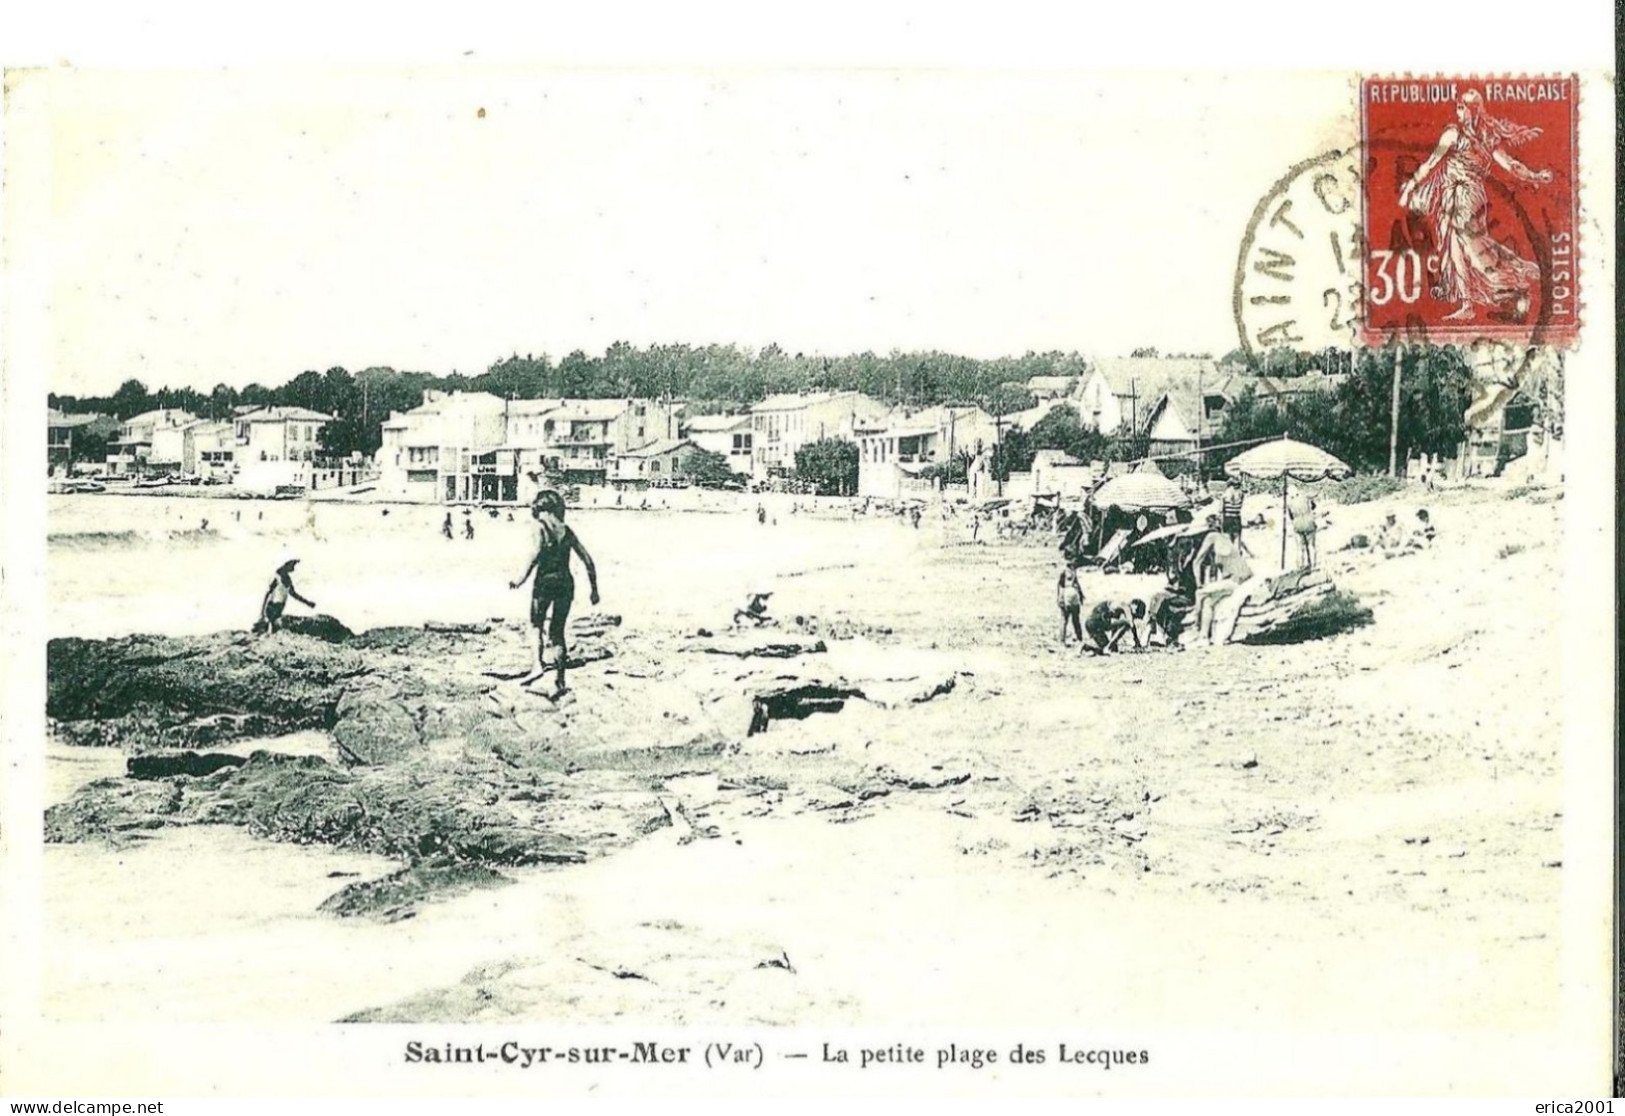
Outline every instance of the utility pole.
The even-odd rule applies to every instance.
[[[1006,466],[1002,453],[1002,433],[1004,426],[1011,424],[1004,416],[996,416],[994,420],[996,435],[995,452],[994,456],[997,467],[994,471],[994,478],[997,486],[996,495],[1002,498],[1003,480],[998,471]]]
[[[1202,436],[1205,419],[1205,396],[1203,390],[1203,367],[1198,363],[1197,376],[1197,391],[1195,425],[1197,468],[1197,476],[1198,488],[1202,477]]]
[[[1401,363],[1399,346],[1395,345],[1393,356],[1393,387],[1391,413],[1390,452],[1389,456],[1388,475],[1392,478],[1397,476],[1397,443],[1401,380]]]

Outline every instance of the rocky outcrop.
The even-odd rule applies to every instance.
[[[331,727],[334,708],[347,687],[370,670],[365,658],[343,646],[286,632],[259,638],[238,632],[180,639],[142,636],[110,640],[56,639],[47,648],[47,712],[60,736],[72,744],[114,744],[134,750],[200,746],[233,739]]]
[[[48,712],[61,739],[130,750],[129,777],[91,783],[46,813],[46,840],[130,842],[166,826],[229,823],[273,840],[327,844],[384,854],[402,862],[404,875],[349,888],[332,902],[335,913],[404,918],[427,893],[470,886],[507,866],[579,864],[682,821],[686,837],[718,835],[716,825],[695,823],[667,786],[700,773],[715,776],[725,798],[754,800],[764,787],[785,785],[777,769],[786,763],[829,766],[825,783],[866,789],[936,788],[940,781],[898,779],[863,759],[779,731],[776,746],[745,748],[745,742],[772,724],[840,713],[856,701],[880,717],[954,690],[956,675],[934,662],[909,666],[893,654],[832,666],[823,639],[726,633],[714,640],[628,634],[614,617],[587,615],[571,625],[571,691],[557,700],[515,681],[531,671],[534,634],[515,625],[442,626],[348,634],[335,622],[316,633],[53,641],[48,652]],[[245,756],[206,749],[227,742],[313,729],[329,733],[335,758],[263,749]]]

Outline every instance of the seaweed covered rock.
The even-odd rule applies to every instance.
[[[240,766],[224,766],[202,776],[179,774],[163,779],[106,779],[91,784],[46,812],[47,841],[59,843],[111,838],[167,825],[224,824],[244,826],[260,836],[288,842],[358,848],[415,863],[427,860],[450,860],[497,865],[574,864],[629,843],[668,823],[657,796],[634,779],[607,770],[588,780],[555,773],[514,774],[495,761],[474,756],[450,756],[388,767],[345,770],[318,756],[256,751]]]
[[[108,640],[54,639],[47,646],[47,713],[67,741],[83,744],[119,744],[136,750],[190,746],[230,739],[328,727],[345,686],[369,671],[365,659],[340,645],[284,632],[258,639],[239,632],[184,638],[137,636]]]
[[[318,910],[341,918],[364,917],[392,923],[414,916],[422,902],[477,890],[506,886],[514,882],[500,873],[480,865],[452,862],[415,864],[377,880],[361,881],[348,885],[324,901]]]

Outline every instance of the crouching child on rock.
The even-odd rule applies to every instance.
[[[316,607],[315,603],[299,594],[290,578],[294,568],[298,563],[298,559],[290,559],[279,566],[262,601],[260,616],[253,629],[256,634],[272,634],[278,629],[289,598],[299,601],[312,609]]]

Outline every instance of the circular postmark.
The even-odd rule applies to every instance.
[[[1360,175],[1363,168],[1359,146],[1324,153],[1294,165],[1273,184],[1254,209],[1241,244],[1233,291],[1233,311],[1242,349],[1250,359],[1259,359],[1270,349],[1283,348],[1308,351],[1355,346],[1359,342],[1364,292]]]
[[[1368,186],[1376,175],[1386,176],[1393,194],[1426,158],[1429,150],[1418,145],[1384,142],[1358,144],[1326,152],[1293,165],[1261,198],[1246,226],[1236,265],[1232,308],[1241,349],[1255,366],[1267,369],[1272,350],[1307,352],[1436,345],[1459,347],[1473,375],[1472,396],[1463,419],[1470,427],[1488,423],[1532,375],[1558,356],[1547,344],[1553,306],[1558,303],[1549,237],[1537,224],[1512,188],[1492,180],[1486,184],[1496,236],[1531,258],[1538,271],[1528,306],[1510,305],[1470,323],[1446,327],[1405,306],[1438,297],[1441,254],[1425,216],[1393,204],[1385,214],[1369,213]]]

